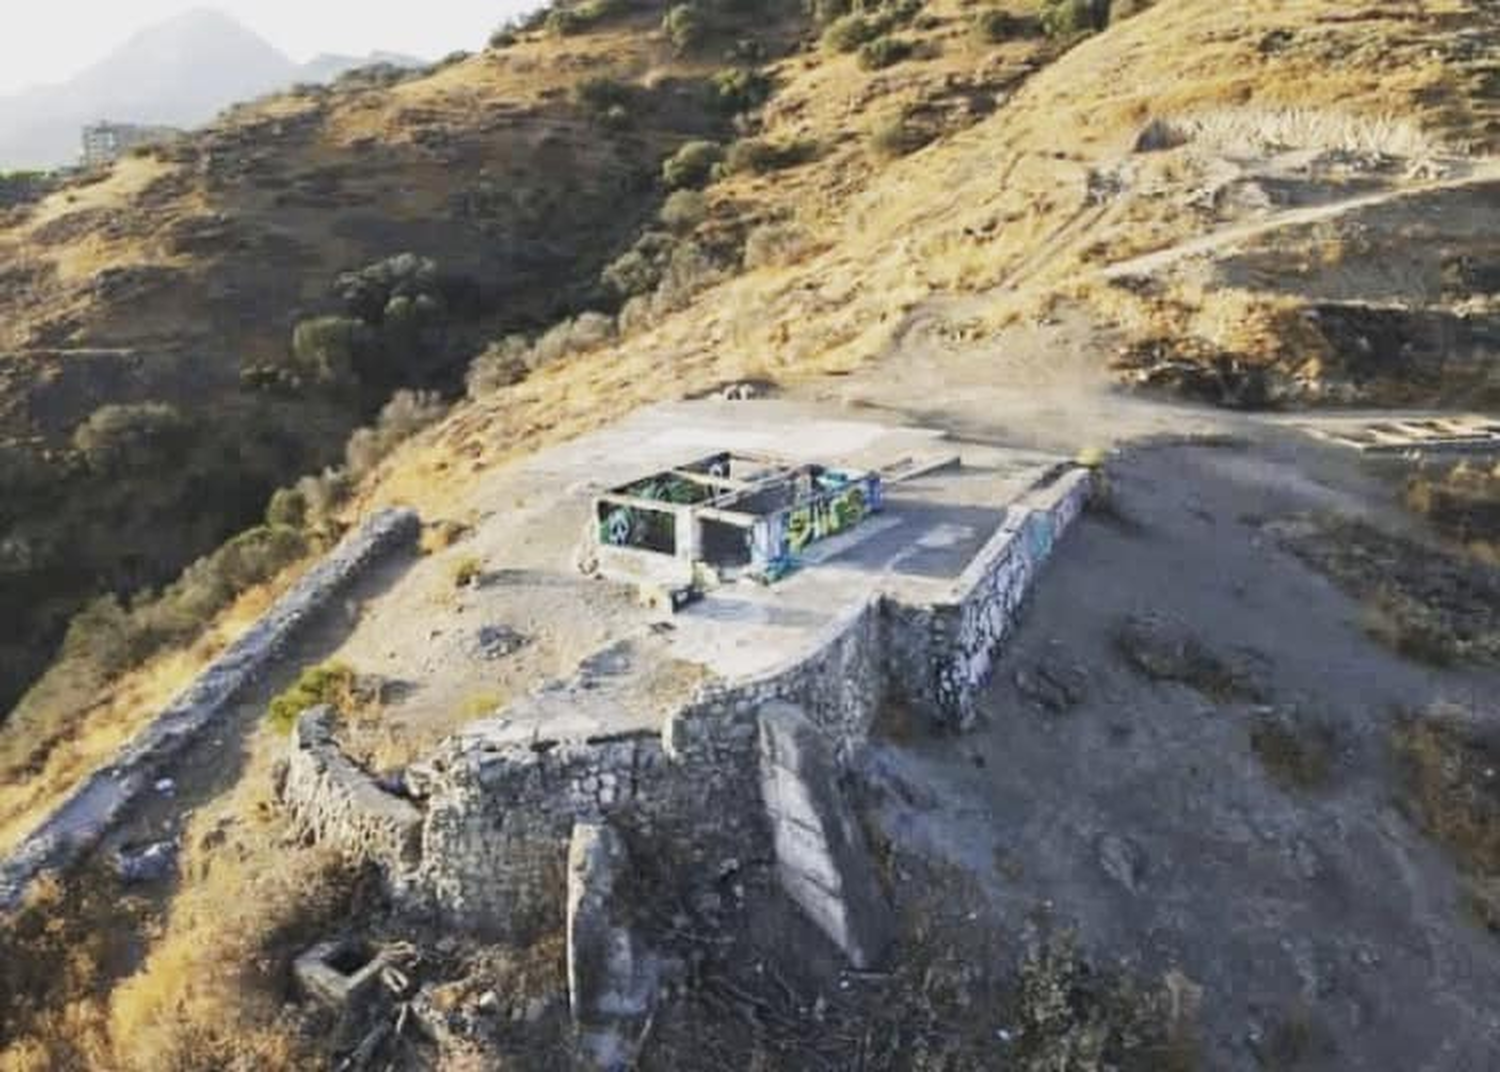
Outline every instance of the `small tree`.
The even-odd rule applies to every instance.
[[[575,97],[581,105],[596,116],[602,117],[617,109],[627,112],[631,97],[631,89],[629,85],[619,80],[605,76],[599,76],[586,79],[579,83],[575,90]]]
[[[975,17],[973,25],[975,36],[984,42],[993,44],[1000,43],[1022,36],[1025,32],[1025,22],[1016,16],[997,8],[986,8]]]
[[[662,224],[675,233],[681,234],[693,231],[704,221],[708,213],[707,199],[701,191],[686,189],[679,189],[670,194],[665,201],[659,213],[659,218]]]
[[[722,160],[723,152],[718,143],[705,140],[693,140],[684,144],[663,163],[663,180],[670,189],[703,187],[711,177],[715,166]]]
[[[327,316],[301,321],[294,329],[292,344],[293,367],[290,371],[296,387],[306,383],[328,386],[346,384],[354,381],[356,365],[360,357],[374,343],[373,333],[363,321],[348,317]]]
[[[685,55],[700,46],[708,35],[709,23],[702,10],[694,3],[682,3],[671,7],[663,18],[661,29],[678,55]]]
[[[715,108],[724,114],[733,115],[758,107],[769,98],[772,89],[771,80],[757,70],[744,68],[728,68],[715,73],[711,78],[712,98]]]
[[[856,13],[841,17],[832,22],[825,31],[822,38],[823,45],[830,50],[842,53],[852,52],[878,35],[879,27],[864,15]]]
[[[882,36],[868,42],[859,48],[858,59],[860,67],[867,70],[874,70],[889,67],[910,57],[913,52],[913,44],[905,39],[892,36]]]
[[[1110,0],[1044,0],[1040,13],[1041,26],[1048,35],[1055,38],[1065,38],[1101,31],[1108,26],[1110,14]]]
[[[159,401],[133,404],[111,404],[100,407],[73,431],[73,444],[90,468],[102,471],[141,468],[164,461],[182,449],[191,437],[191,428],[175,406]]]

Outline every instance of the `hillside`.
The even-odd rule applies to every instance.
[[[71,614],[104,591],[0,732],[0,847],[10,845],[287,588],[313,553],[381,505],[415,505],[429,527],[411,575],[345,607],[368,626],[353,652],[453,678],[421,690],[396,679],[391,702],[358,698],[347,734],[382,775],[401,768],[447,730],[525,690],[573,672],[597,635],[580,591],[598,585],[512,564],[574,540],[548,520],[546,478],[517,467],[663,399],[776,394],[827,413],[941,428],[962,443],[1044,448],[1079,457],[1133,440],[1203,438],[1201,448],[1128,456],[1116,501],[1085,521],[1080,573],[1039,600],[1040,619],[984,700],[993,723],[974,743],[904,738],[899,726],[861,772],[890,839],[889,867],[917,959],[873,990],[793,1000],[786,982],[740,965],[723,988],[681,998],[643,1067],[805,1067],[808,1017],[830,1016],[824,1042],[933,1054],[941,1067],[985,1068],[1035,994],[984,989],[974,919],[1003,902],[1007,966],[1054,904],[1125,962],[1162,938],[1174,1027],[1209,982],[1205,1067],[1315,1067],[1325,1036],[1377,1064],[1383,1045],[1435,1054],[1437,1027],[1399,1038],[1368,1024],[1424,999],[1429,979],[1412,948],[1434,949],[1432,976],[1463,993],[1442,1008],[1443,1026],[1485,1057],[1472,991],[1500,968],[1486,945],[1471,979],[1452,960],[1467,941],[1492,942],[1493,870],[1457,878],[1417,830],[1389,816],[1386,754],[1372,743],[1397,703],[1486,693],[1494,668],[1414,667],[1380,554],[1422,563],[1431,547],[1333,538],[1308,551],[1315,574],[1266,550],[1314,539],[1303,513],[1341,510],[1409,534],[1392,493],[1350,461],[1306,457],[1258,413],[1332,406],[1500,409],[1500,11],[1482,0],[1115,3],[1108,26],[1081,33],[1031,2],[889,4],[851,15],[835,4],[659,8],[590,3],[507,29],[478,54],[412,76],[350,80],[237,108],[173,148],[15,210],[0,223],[0,642],[18,694],[45,665]],[[186,863],[175,878],[113,904],[106,879],[35,946],[54,958],[77,944],[88,962],[55,978],[39,955],[13,1025],[25,1063],[211,1067],[253,1052],[268,1068],[313,1066],[358,1042],[287,1011],[287,962],[309,940],[348,915],[385,920],[362,884],[337,871],[278,812],[271,788],[287,744],[249,703],[129,836],[180,836]],[[558,936],[475,956],[505,1012],[488,1029],[516,1067],[546,1067],[532,1032],[560,1046]],[[1243,695],[1130,651],[1118,627],[1144,605],[1205,624],[1262,649]],[[1311,703],[1354,742],[1331,763],[1342,797],[1298,799],[1266,785],[1249,753],[1233,749]],[[468,610],[504,594],[554,633],[522,640],[525,654],[446,673],[477,624]],[[1363,942],[1276,944],[1286,904],[1337,922],[1354,896]],[[1067,1022],[1116,997],[1113,975],[1074,979]],[[1263,889],[1253,920],[1216,914],[1201,890]],[[993,838],[994,816],[1027,815],[1024,860]],[[1452,597],[1493,583],[1479,565],[1449,572],[1437,586]],[[1344,1004],[1327,1032],[1298,1018],[1336,988]],[[999,885],[937,906],[922,891],[968,888],[963,866]],[[1248,650],[1200,629],[1214,674]],[[237,530],[255,527],[153,601],[183,566]],[[1165,1044],[1120,1067],[1191,1067]],[[1222,857],[1199,850],[1192,816],[1211,814]],[[1388,978],[1351,984],[1344,966],[1395,963]],[[743,861],[697,861],[728,891]],[[1149,791],[1099,774],[1123,755]],[[960,813],[952,830],[928,818],[945,793]],[[1007,755],[1030,748],[1028,776],[1007,782]],[[495,1008],[455,982],[447,996],[466,1009]],[[455,972],[472,950],[440,954],[425,969]],[[283,666],[262,691],[288,686],[302,666]],[[527,985],[553,996],[533,1021]],[[1089,665],[1057,667],[1075,640]]]
[[[461,455],[471,470],[542,433],[602,418],[595,400],[688,394],[740,379],[794,382],[826,371],[883,370],[862,400],[897,407],[921,398],[926,377],[981,376],[1020,392],[1121,382],[1240,407],[1398,403],[1496,405],[1496,149],[1500,147],[1500,84],[1494,50],[1500,19],[1491,6],[1372,4],[1352,13],[1320,3],[1252,3],[1228,9],[1180,1],[1156,5],[1062,54],[1023,28],[995,46],[976,42],[967,13],[931,6],[926,29],[904,31],[939,54],[867,74],[850,55],[788,60],[772,69],[780,87],[762,116],[764,142],[821,146],[812,164],[732,178],[708,190],[716,209],[767,222],[765,260],[614,346],[547,370],[547,376],[462,408],[440,429],[437,460],[416,456],[375,490],[375,498],[441,502],[454,477],[435,484],[427,467]],[[1072,328],[1066,354],[1035,355],[1012,341],[1064,313]],[[1375,54],[1389,56],[1399,77],[1373,73]]]
[[[677,64],[665,44],[639,32],[658,15],[576,45],[547,43],[545,67],[527,54],[493,52],[417,78],[386,71],[242,108],[171,148],[128,158],[98,182],[81,182],[11,213],[0,229],[0,413],[7,536],[0,602],[30,611],[6,620],[0,706],[12,699],[56,643],[69,614],[101,590],[129,594],[170,580],[185,564],[261,516],[272,489],[339,459],[350,431],[371,417],[398,386],[455,391],[468,360],[496,334],[539,326],[580,305],[598,289],[598,272],[654,213],[663,195],[655,181],[662,157],[686,136],[721,129],[728,120],[701,105],[702,64]],[[136,406],[142,449],[90,462],[77,450],[76,429],[108,405]],[[615,71],[630,121],[611,126],[604,103],[574,92],[587,76]],[[293,354],[294,328],[325,314],[346,314],[323,331],[356,330],[357,354],[323,337]],[[412,316],[377,338],[385,306],[397,287],[413,299]],[[164,450],[180,461],[169,472],[157,464]]]

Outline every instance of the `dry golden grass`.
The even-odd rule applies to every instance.
[[[1494,732],[1451,715],[1433,714],[1397,721],[1392,730],[1392,746],[1403,777],[1404,799],[1416,818],[1431,835],[1451,851],[1461,866],[1475,876],[1492,881],[1500,876],[1500,781],[1494,774],[1500,763],[1500,741]]]
[[[291,959],[318,938],[347,921],[357,884],[337,859],[294,840],[269,794],[271,764],[283,747],[275,733],[265,729],[254,739],[246,775],[236,788],[196,813],[184,838],[181,885],[166,916],[153,929],[150,905],[117,896],[107,875],[84,875],[67,886],[46,885],[34,895],[32,907],[0,935],[7,984],[27,997],[7,1002],[0,1070],[88,1068],[146,1072],[243,1068],[290,1070],[317,1066],[304,1025],[289,1011]],[[148,944],[143,957],[134,949],[134,935],[143,932]],[[111,982],[122,970],[127,977],[111,990]]]
[[[29,832],[83,778],[103,764],[144,727],[225,647],[250,627],[308,566],[306,562],[292,567],[272,581],[242,593],[191,647],[165,650],[114,682],[78,681],[70,666],[61,663],[0,727],[0,852],[11,847]],[[58,717],[71,709],[70,717]]]

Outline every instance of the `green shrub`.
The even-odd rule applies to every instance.
[[[99,471],[138,469],[161,463],[179,453],[192,438],[192,430],[177,408],[161,401],[131,404],[108,404],[94,411],[73,433],[72,443],[90,468]]]
[[[306,524],[309,517],[307,496],[300,489],[293,487],[277,489],[269,501],[265,515],[266,523],[273,526],[282,526],[294,529],[302,529]]]
[[[715,167],[723,159],[723,150],[717,142],[703,140],[693,140],[684,144],[664,162],[662,171],[663,179],[669,189],[694,188],[704,186],[711,177]]]
[[[62,658],[89,664],[110,675],[142,662],[164,646],[189,642],[212,618],[243,591],[270,578],[307,553],[307,544],[299,532],[284,526],[267,525],[248,530],[192,564],[160,596],[138,600],[127,608],[113,595],[96,600],[72,618],[62,645]]]
[[[278,733],[290,733],[302,712],[309,708],[325,704],[340,707],[351,706],[357,676],[350,667],[339,663],[329,663],[306,668],[290,686],[271,700],[267,709],[267,720]]]
[[[928,143],[932,137],[931,132],[904,114],[898,114],[879,121],[870,130],[870,149],[879,158],[890,159],[911,153]]]
[[[640,251],[632,249],[609,264],[601,274],[601,282],[621,298],[627,298],[652,291],[660,279],[660,270]]]
[[[467,556],[453,563],[450,570],[450,577],[455,588],[469,587],[474,585],[484,576],[484,563],[478,556]]]
[[[673,232],[681,234],[693,231],[706,219],[708,212],[708,202],[704,194],[699,190],[681,189],[673,192],[667,197],[659,213],[660,222]]]
[[[863,14],[856,13],[841,17],[829,24],[822,37],[822,44],[830,50],[842,53],[852,52],[878,35],[880,31],[878,26]]]
[[[488,47],[493,50],[499,51],[510,47],[517,43],[518,37],[515,31],[507,26],[495,31],[488,40]]]
[[[759,107],[769,98],[772,88],[771,80],[760,72],[746,68],[728,68],[715,73],[710,80],[713,106],[723,114],[733,115]]]
[[[372,347],[375,340],[374,335],[364,321],[352,317],[323,316],[299,322],[294,329],[292,343],[292,366],[282,371],[292,388],[307,385],[332,386],[350,384],[355,378],[355,368],[362,354]]]
[[[398,445],[419,431],[440,420],[446,411],[446,406],[434,392],[402,390],[396,392],[381,410],[374,425],[359,429],[351,435],[345,450],[347,472],[357,480],[370,471]]]
[[[544,27],[548,33],[557,36],[570,36],[581,32],[588,27],[588,22],[576,9],[558,7],[552,9],[545,18]]]
[[[748,270],[794,264],[803,259],[811,249],[811,243],[806,233],[794,223],[781,222],[764,224],[750,232],[746,239],[743,256],[744,267]]]
[[[848,14],[851,9],[851,0],[804,0],[805,9],[815,24],[819,26],[826,26],[836,20]]]
[[[1044,0],[1040,12],[1040,24],[1047,35],[1056,38],[1067,38],[1102,30],[1108,26],[1110,11],[1110,0]]]
[[[598,76],[585,79],[575,87],[575,97],[584,108],[602,118],[614,109],[627,109],[631,101],[632,91],[629,85],[619,80],[605,76]]]
[[[909,58],[913,52],[913,45],[911,41],[893,36],[883,36],[867,42],[859,48],[858,59],[860,67],[867,70],[883,69]]]
[[[761,138],[745,138],[730,146],[720,168],[725,174],[744,173],[762,174],[803,163],[812,157],[815,147],[809,142],[774,143]]]
[[[661,28],[674,50],[680,55],[686,55],[700,46],[708,36],[710,27],[708,19],[696,4],[684,3],[672,6],[663,17]]]
[[[523,335],[511,335],[492,343],[471,362],[465,377],[466,392],[471,399],[479,399],[500,389],[522,382],[530,371],[527,361],[531,345]]]
[[[1002,43],[1025,35],[1027,25],[1024,20],[1006,11],[994,8],[986,8],[978,13],[973,20],[973,29],[976,37],[985,43]]]

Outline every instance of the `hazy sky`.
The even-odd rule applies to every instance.
[[[296,60],[303,61],[320,52],[365,53],[376,49],[409,53],[430,60],[458,49],[477,50],[509,13],[538,6],[538,0],[240,0],[68,0],[43,0],[20,5],[5,18],[4,32],[0,34],[0,94],[40,83],[61,81],[109,53],[137,30],[197,7],[212,7],[227,13]]]

